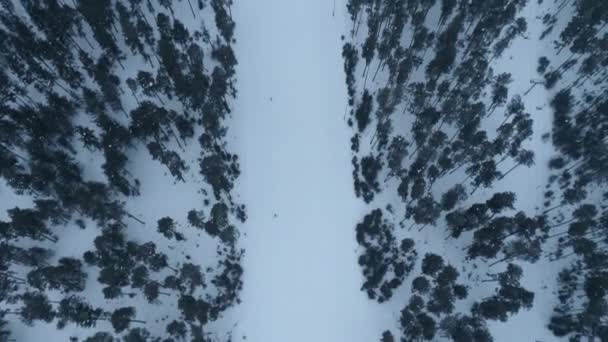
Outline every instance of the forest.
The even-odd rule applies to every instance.
[[[363,328],[376,331],[375,341],[512,342],[527,331],[533,342],[565,341],[578,342],[608,341],[608,0],[351,0],[290,2],[266,0],[247,5],[245,0],[0,0],[0,291],[0,342],[35,341],[102,342],[233,342],[282,342],[286,339],[255,339],[288,326],[292,342],[306,341],[309,331],[351,342]],[[333,76],[344,89],[337,98],[321,86]],[[345,294],[351,288],[363,301],[363,307]],[[325,312],[334,315],[324,328],[318,326]],[[331,309],[341,304],[345,317],[336,317]],[[359,310],[366,310],[367,320],[354,322]],[[334,119],[345,129],[346,139],[332,125]],[[348,193],[341,192],[340,179],[348,179]],[[342,203],[339,194],[353,199],[356,204]],[[333,108],[325,120],[321,108]],[[337,66],[325,58],[335,53]],[[291,33],[288,40],[272,33]]]
[[[355,227],[361,252],[358,260],[364,280],[361,289],[370,299],[385,303],[398,292],[408,291],[394,330],[386,330],[379,338],[382,342],[437,340],[492,342],[491,321],[505,322],[522,311],[535,310],[534,305],[552,305],[552,314],[543,323],[553,336],[571,341],[608,341],[607,265],[608,193],[608,52],[608,2],[577,0],[493,0],[489,1],[425,0],[349,0],[347,4],[351,28],[343,37],[343,59],[349,98],[347,118],[352,131],[351,141],[354,191],[368,206],[368,212]],[[536,291],[525,286],[526,271],[537,272],[534,264],[556,269],[556,289],[541,288]],[[542,56],[528,55],[524,46],[527,41],[547,46]],[[525,68],[525,60],[533,60],[535,69],[532,75]],[[536,105],[538,98],[547,98],[547,107]],[[529,198],[542,198],[538,203],[529,206]]]
[[[226,118],[231,115],[229,102],[236,94],[234,83],[233,23],[229,1],[53,0],[1,1],[0,32],[3,47],[0,52],[0,173],[4,187],[26,201],[12,201],[3,193],[3,201],[13,202],[0,224],[1,341],[16,341],[6,323],[18,320],[26,327],[41,323],[61,329],[75,326],[91,332],[82,341],[112,341],[120,335],[124,341],[209,341],[212,336],[207,326],[239,301],[242,271],[238,224],[246,219],[245,205],[237,203],[230,192],[240,172],[238,158],[226,145]],[[200,201],[191,202],[181,217],[160,216],[146,223],[129,204],[163,180],[169,184],[182,183],[200,195]],[[147,171],[136,167],[144,155],[159,166],[162,180],[144,180]],[[202,242],[210,251],[201,262],[189,254]],[[82,252],[69,237],[80,233]],[[146,232],[133,227],[146,225]]]

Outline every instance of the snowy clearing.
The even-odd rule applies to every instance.
[[[235,47],[238,60],[238,97],[235,109],[236,119],[231,131],[237,138],[235,144],[243,172],[237,189],[243,196],[239,199],[248,204],[249,218],[241,230],[246,233],[242,245],[246,249],[243,302],[238,311],[239,323],[235,337],[246,336],[248,341],[372,341],[378,338],[381,326],[394,319],[365,297],[359,288],[361,283],[353,228],[361,213],[362,205],[353,196],[351,177],[348,128],[342,120],[347,98],[343,79],[340,36],[344,25],[343,4],[337,3],[336,17],[332,17],[332,3],[324,0],[300,1],[263,0],[238,2],[233,12],[237,26]]]

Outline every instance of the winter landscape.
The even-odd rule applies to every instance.
[[[0,0],[0,341],[131,342],[238,342],[401,342],[420,341],[495,342],[608,341],[608,2],[599,0]]]

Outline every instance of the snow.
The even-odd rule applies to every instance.
[[[168,255],[170,266],[177,268],[183,263],[190,262],[201,267],[209,287],[207,291],[197,290],[194,295],[214,295],[214,286],[209,283],[217,271],[205,272],[208,267],[216,268],[221,258],[216,253],[222,243],[187,223],[187,214],[190,209],[209,211],[210,207],[204,205],[203,201],[211,197],[202,192],[210,193],[210,186],[204,182],[199,172],[198,160],[201,150],[197,138],[203,129],[197,126],[194,137],[182,152],[174,142],[166,144],[169,148],[178,152],[190,169],[184,174],[185,182],[177,182],[164,165],[152,159],[142,143],[126,151],[129,159],[127,167],[130,174],[141,182],[140,195],[135,197],[119,197],[125,204],[125,209],[146,224],[142,224],[127,218],[125,222],[128,226],[126,233],[128,239],[141,243],[153,241],[158,250]],[[85,264],[83,268],[88,274],[85,291],[75,294],[84,297],[91,305],[109,310],[124,306],[135,306],[138,318],[147,322],[145,326],[153,336],[164,336],[166,324],[181,316],[177,306],[178,292],[172,291],[170,296],[160,296],[158,302],[152,304],[148,303],[139,289],[124,288],[124,292],[138,292],[135,298],[124,297],[112,300],[103,299],[102,286],[97,280],[99,269]],[[52,249],[55,253],[49,264],[54,264],[62,257],[82,258],[83,252],[93,249],[93,241],[103,228],[88,218],[83,218],[86,229],[79,229],[73,219],[64,226],[52,227],[53,231],[59,238],[56,244],[45,242],[19,241],[24,246],[40,246]],[[14,315],[4,317],[9,321],[9,328],[15,341],[68,341],[71,336],[83,339],[92,335],[97,331],[113,331],[112,327],[108,321],[99,321],[94,329],[81,328],[71,323],[61,330],[56,328],[56,321],[50,323],[36,322],[31,326],[27,326]],[[121,100],[127,112],[137,107],[137,103],[124,82],[129,77],[134,77],[139,70],[153,71],[142,58],[131,54],[121,38],[118,42],[122,51],[127,52],[126,72],[117,67],[112,71],[121,78],[121,86],[124,91]],[[189,29],[190,34],[205,27],[215,36],[215,25],[211,8],[207,7],[202,11],[197,11],[197,17],[192,16],[187,1],[173,2],[174,15]],[[108,182],[101,167],[104,161],[99,151],[91,152],[75,141],[76,153],[74,157],[82,168],[82,175],[87,180]],[[18,195],[1,178],[0,183],[0,220],[8,220],[7,210],[16,207],[33,208],[33,197],[28,195]],[[177,231],[185,235],[186,241],[169,240],[157,232],[157,221],[167,215],[176,221]],[[209,331],[218,336],[224,336],[234,322],[221,319],[209,324]],[[89,114],[80,112],[75,119],[75,124],[83,125],[98,131]],[[199,42],[205,50],[205,65],[211,68],[218,62],[212,61],[209,45]],[[45,291],[51,301],[58,301],[67,296],[58,291]],[[175,99],[164,99],[169,107],[178,111],[182,110],[182,105]],[[122,113],[112,113],[114,119],[128,126],[128,121]],[[19,1],[15,1],[18,12],[25,20],[28,16]],[[150,275],[154,280],[161,281],[168,273],[167,269],[160,273]],[[143,5],[142,10],[149,19],[154,17]],[[95,83],[87,78],[87,86],[97,90]],[[157,12],[170,13],[155,3]],[[101,52],[97,49],[90,52],[93,57]],[[4,303],[3,309],[16,307]],[[139,94],[140,98],[157,101]],[[117,37],[122,37],[122,33],[116,33]]]
[[[241,200],[248,205],[249,218],[242,228],[245,249],[243,302],[238,310],[239,323],[233,336],[255,342],[342,341],[373,341],[379,339],[384,324],[392,324],[395,318],[370,301],[360,289],[362,282],[357,257],[354,227],[364,210],[362,203],[353,196],[349,144],[349,130],[342,118],[347,99],[342,67],[340,35],[345,25],[344,4],[336,4],[336,16],[332,17],[332,3],[325,0],[295,1],[264,0],[237,2],[232,11],[237,24],[235,48],[239,62],[237,88],[239,92],[235,110],[235,121],[230,131],[235,137],[242,170],[238,192],[242,194]]]
[[[495,75],[504,72],[512,73],[513,82],[509,87],[509,99],[516,94],[521,95],[527,112],[532,115],[534,135],[524,143],[522,147],[535,151],[535,165],[529,168],[520,166],[503,179],[495,182],[491,188],[486,189],[482,187],[461,206],[466,208],[472,204],[485,201],[497,192],[508,191],[515,192],[517,197],[514,211],[503,213],[508,215],[520,210],[531,216],[541,214],[543,207],[545,185],[549,176],[548,161],[555,153],[551,141],[543,141],[542,135],[551,132],[552,122],[552,111],[549,104],[553,94],[540,85],[524,97],[524,93],[530,86],[530,80],[539,78],[536,70],[538,58],[544,55],[550,57],[555,54],[552,44],[553,34],[541,41],[537,40],[544,28],[541,18],[548,12],[554,12],[554,5],[551,1],[541,4],[536,1],[529,1],[520,15],[526,18],[528,26],[526,38],[517,37],[502,56],[491,63]],[[557,301],[555,291],[557,275],[565,263],[549,261],[548,254],[554,250],[550,242],[543,246],[543,256],[537,263],[515,262],[523,268],[524,276],[521,281],[523,287],[535,293],[534,307],[530,310],[522,310],[505,322],[487,321],[488,327],[496,342],[528,341],[555,341],[566,340],[554,337],[547,327],[553,308]],[[487,273],[501,272],[506,266],[505,262],[489,268],[491,261],[467,260],[463,247],[470,243],[472,234],[464,234],[459,240],[445,239],[446,232],[445,223],[441,218],[434,227],[428,226],[421,232],[414,228],[411,232],[401,229],[396,229],[397,238],[414,238],[420,259],[426,253],[437,253],[461,272],[458,282],[464,282],[469,288],[469,297],[465,300],[455,302],[458,312],[468,312],[473,303],[494,294],[494,283],[480,283]],[[384,208],[388,204],[397,209],[392,218],[396,225],[403,217],[404,205],[396,193],[398,182],[394,179],[383,185],[383,190],[365,211],[370,211],[377,207]],[[361,97],[364,87],[373,93],[381,87],[385,86],[388,68],[379,74],[375,81],[370,77],[365,83],[362,75],[365,62],[360,59],[355,74],[357,78],[357,99]],[[411,281],[420,268],[418,264],[401,288],[396,290],[394,297],[384,306],[384,310],[391,311],[397,315],[409,298]],[[437,181],[432,191],[434,198],[440,198],[442,193],[467,177],[463,169]],[[411,114],[400,115],[403,109],[398,107],[392,117],[396,133],[404,134],[406,139],[411,140],[409,128],[414,121]],[[482,127],[494,139],[496,129],[504,119],[504,108],[495,111],[490,119],[483,120]],[[372,123],[361,136],[361,150],[358,157],[370,154],[376,122]],[[356,37],[347,36],[347,40],[354,43],[361,53],[361,46],[367,35],[366,17],[364,17]],[[431,10],[427,18],[426,27],[436,28],[439,13],[439,1]],[[410,82],[424,81],[424,68],[420,67]],[[499,166],[500,171],[505,172],[515,165],[515,161],[509,160]],[[402,44],[411,41],[411,32],[407,25],[402,38]],[[550,65],[559,65],[568,56],[559,56]],[[376,57],[369,67],[373,73],[376,69],[378,61]],[[425,65],[435,55],[430,51],[426,54]],[[559,23],[553,33],[560,33],[564,23]],[[438,334],[434,340],[448,341]],[[404,164],[409,165],[414,159],[407,159]],[[570,80],[564,80],[562,84],[568,84]],[[452,136],[453,131],[449,131],[447,136]],[[564,12],[564,20],[569,18]],[[353,27],[350,21],[348,29]],[[383,173],[378,179],[384,179]],[[411,223],[405,222],[407,228]]]
[[[372,209],[390,203],[397,209],[394,220],[400,222],[403,205],[393,193],[384,193],[370,206],[355,198],[353,190],[350,142],[352,131],[343,119],[347,101],[340,37],[351,28],[344,0],[328,1],[243,0],[234,3],[232,13],[236,24],[237,96],[229,129],[230,150],[238,154],[242,172],[234,193],[239,195],[236,201],[247,204],[248,220],[241,226],[241,247],[245,249],[242,303],[209,328],[220,335],[234,326],[233,339],[257,342],[341,341],[364,342],[377,341],[385,329],[396,331],[399,311],[408,300],[409,285],[419,265],[387,305],[370,301],[360,287],[363,281],[357,260],[359,253],[355,239],[355,224]],[[196,141],[191,141],[183,156],[190,168],[185,183],[176,183],[163,166],[152,160],[142,146],[130,152],[130,171],[142,182],[141,196],[128,199],[127,209],[147,223],[130,222],[129,237],[141,242],[152,240],[173,260],[181,260],[187,254],[204,269],[215,264],[216,243],[186,224],[186,212],[191,209],[203,209],[202,182],[196,159],[200,151]],[[536,152],[536,164],[531,168],[519,167],[491,189],[480,189],[465,205],[489,198],[493,192],[512,191],[517,193],[516,209],[535,215],[542,206],[544,186],[548,175],[547,161],[553,153],[552,145],[540,138],[551,129],[550,93],[539,85],[523,99],[534,120],[534,137],[524,145]],[[505,323],[487,322],[497,342],[526,341],[558,341],[546,328],[555,301],[554,288],[560,265],[544,258],[536,264],[524,264],[523,286],[536,294],[533,310],[521,312]],[[518,38],[502,57],[493,63],[494,73],[511,72],[514,80],[509,94],[523,93],[529,86],[529,80],[538,77],[535,71],[538,57],[553,54],[550,37],[536,41],[543,28],[540,18],[551,6],[530,1],[524,13],[529,25],[527,39]],[[479,283],[474,277],[501,270],[502,264],[488,270],[486,263],[465,261],[462,249],[470,235],[458,240],[444,240],[445,231],[442,222],[419,233],[400,231],[401,235],[414,238],[419,257],[430,251],[442,255],[462,272],[459,282],[466,281],[471,291],[470,298],[456,305],[466,312],[472,302],[493,294],[493,288]],[[45,323],[29,327],[17,322],[10,322],[17,341],[65,340],[70,336],[90,336],[93,332],[69,326],[62,332]],[[71,224],[64,228],[54,261],[63,256],[79,256],[90,247],[98,228],[88,220],[88,229],[80,230]],[[151,309],[138,295],[138,317],[148,321],[147,329],[161,335],[165,325],[153,321],[165,315],[177,316],[174,295]],[[186,235],[187,241],[179,244],[166,240],[156,232],[156,220],[168,215],[178,221],[178,230]],[[0,219],[6,219],[6,208],[31,206],[31,198],[16,195],[0,180]],[[106,308],[133,304],[130,300],[106,301],[102,298],[95,271],[90,269],[86,298]],[[85,166],[84,174],[91,179],[102,179],[98,161],[80,149],[78,158]],[[192,32],[200,26],[199,21],[191,17],[186,2],[175,2],[177,15]],[[122,81],[147,65],[131,58],[125,63],[129,72],[121,75]],[[461,172],[433,190],[436,199],[450,185],[464,178]],[[503,119],[501,111],[496,111],[486,130],[493,132]],[[128,111],[136,105],[127,91],[124,103]],[[508,161],[501,165],[501,170],[508,170],[512,165]],[[111,330],[108,324],[100,323],[98,329]],[[362,140],[362,145],[369,146],[369,135]],[[380,73],[376,84],[384,84]],[[473,279],[466,280],[469,271],[473,272]],[[562,61],[552,61],[553,67]]]

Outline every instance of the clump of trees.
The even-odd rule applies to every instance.
[[[374,299],[381,303],[390,299],[394,291],[399,288],[413,268],[417,259],[417,253],[412,239],[404,239],[398,242],[393,233],[393,227],[387,219],[383,217],[383,210],[375,209],[366,215],[356,228],[356,238],[359,245],[363,249],[358,261],[365,279],[361,289],[366,292],[370,299]]]
[[[344,68],[349,99],[348,124],[354,129],[351,143],[355,195],[369,204],[388,199],[397,221],[389,220],[386,225],[394,236],[401,236],[396,227],[407,228],[408,235],[425,229],[446,230],[448,244],[462,242],[467,261],[483,261],[482,267],[492,268],[524,262],[568,260],[579,266],[591,254],[600,252],[606,239],[600,228],[608,198],[606,187],[606,148],[607,106],[605,86],[607,80],[605,43],[606,5],[587,1],[560,1],[556,4],[504,1],[481,2],[459,1],[351,1],[346,4],[353,27],[343,46]],[[536,212],[516,208],[516,193],[491,191],[497,183],[506,184],[524,169],[535,165],[537,152],[526,143],[534,134],[533,118],[524,98],[542,86],[549,92],[553,126],[551,133],[542,139],[552,142],[557,152],[548,165],[551,174],[546,185],[544,209]],[[479,299],[473,311],[459,313],[442,325],[446,335],[455,340],[473,340],[476,332],[480,341],[492,340],[482,322],[487,319],[503,320],[532,305],[534,294],[520,287],[518,281],[504,286],[491,277],[483,286],[497,285],[495,297]],[[516,75],[513,71],[497,72],[495,66],[520,39],[552,40],[555,50],[551,55],[540,57],[529,89],[519,93],[513,89]],[[562,305],[556,309],[557,318],[569,314],[567,329],[552,324],[551,329],[574,339],[599,338],[601,329],[576,326],[584,318],[577,316],[587,298],[579,293],[579,303],[573,314]],[[530,37],[524,6],[539,6],[548,11],[543,20],[547,28],[540,37]],[[421,316],[414,330],[419,338],[432,339],[432,325],[426,316]],[[415,276],[417,288],[424,291],[426,282]],[[416,322],[418,313],[411,311],[407,321]],[[587,277],[578,277],[579,289]],[[393,335],[389,331],[383,338],[391,341]]]
[[[30,325],[38,321],[55,324],[61,329],[71,324],[91,329],[101,320],[110,322],[114,331],[95,333],[85,341],[108,341],[120,337],[126,341],[156,340],[137,317],[144,308],[130,306],[131,298],[141,296],[152,305],[191,296],[196,302],[197,321],[186,320],[192,307],[181,305],[167,331],[173,339],[203,340],[203,326],[237,302],[241,283],[240,252],[235,247],[239,234],[234,222],[246,220],[246,208],[232,200],[231,191],[240,171],[237,156],[229,151],[225,139],[231,99],[237,94],[234,85],[236,59],[232,47],[235,24],[230,15],[230,1],[186,2],[193,16],[202,18],[201,10],[215,17],[213,27],[187,28],[174,10],[181,4],[170,1],[67,1],[46,0],[42,1],[5,1],[0,4],[0,36],[3,42],[0,58],[0,177],[17,194],[32,197],[32,207],[11,207],[5,220],[0,222],[0,301],[0,340],[11,340],[4,321],[17,318]],[[218,238],[218,260],[208,280],[199,266],[167,252],[168,243],[185,244],[188,232],[181,222],[167,216],[157,218],[154,242],[134,239],[130,225],[147,223],[126,209],[125,201],[140,194],[142,186],[132,166],[132,157],[141,151],[162,164],[176,182],[190,182],[196,165],[189,165],[186,157],[193,147],[200,151],[198,163],[204,204],[211,204],[211,209],[201,208],[211,219],[205,223],[205,233]],[[74,228],[96,229],[97,235],[85,255],[64,255],[70,251],[55,251],[58,242]],[[126,306],[109,311],[100,303],[90,303],[86,293],[92,277],[101,283],[104,298],[110,302],[119,300]],[[92,168],[87,159],[100,160],[102,180],[90,180]]]

